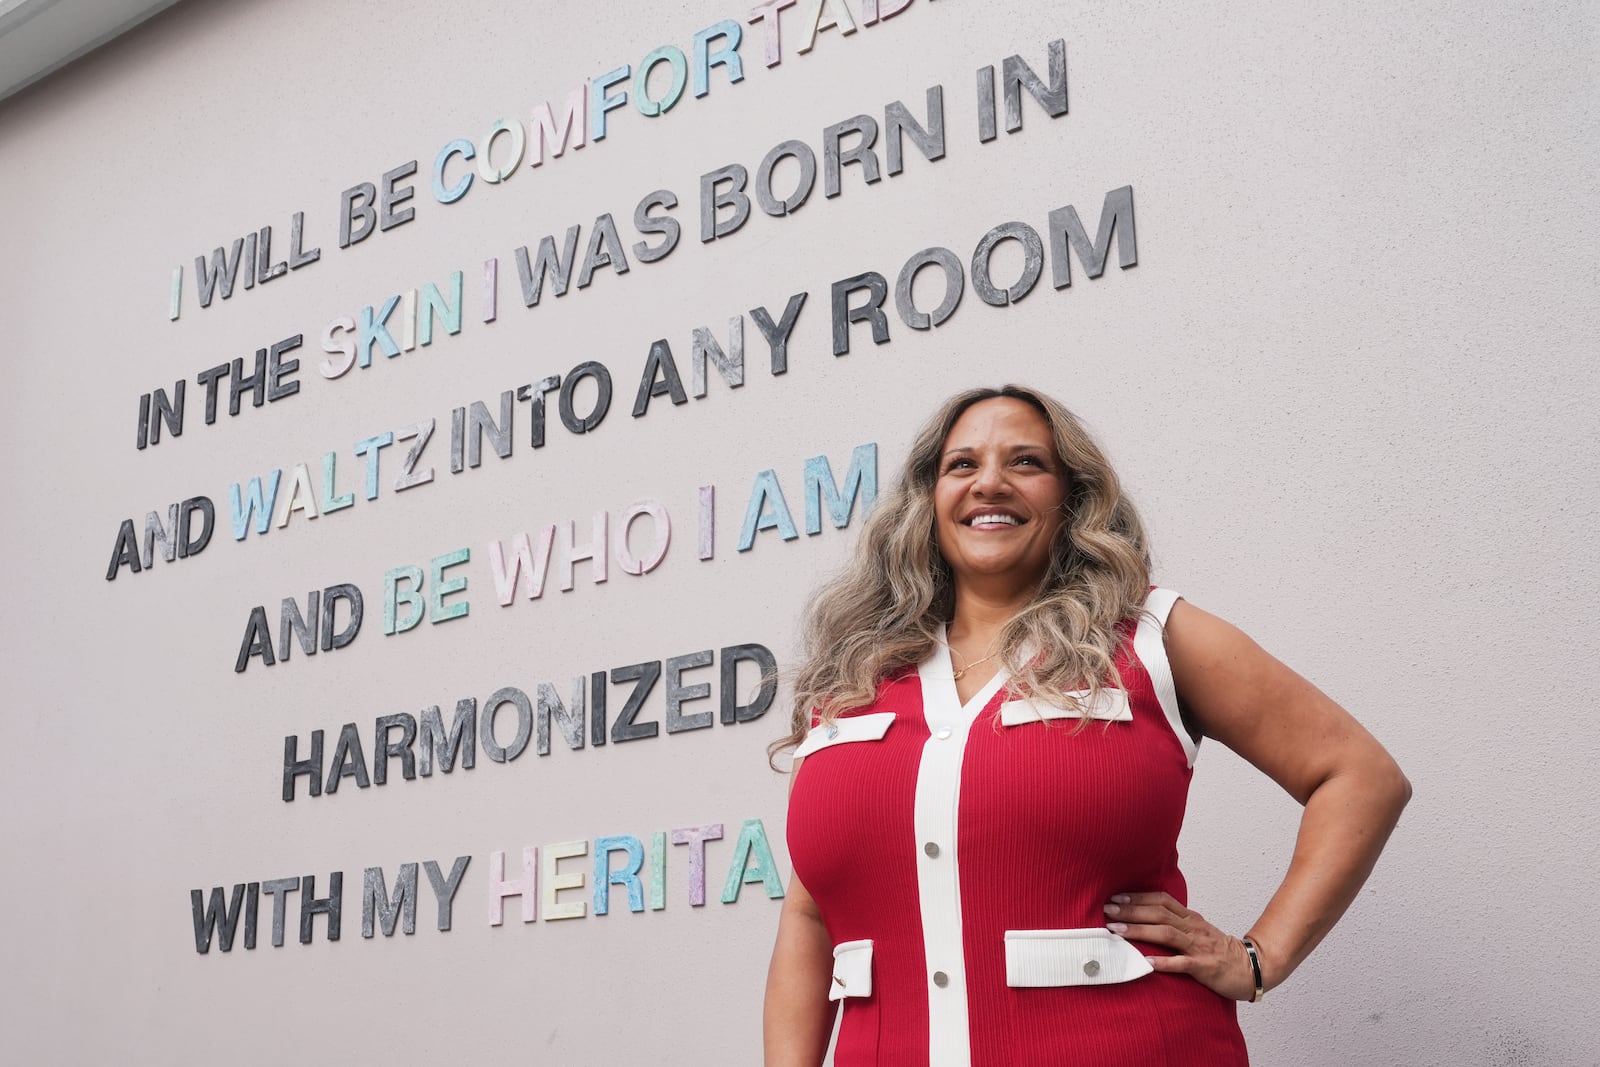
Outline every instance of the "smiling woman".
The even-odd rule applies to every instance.
[[[1059,460],[1049,425],[1037,410],[1020,399],[1002,396],[974,404],[957,419],[946,440],[934,493],[937,541],[947,563],[970,577],[963,585],[968,595],[985,595],[1008,602],[1015,598],[1017,582],[1034,581],[1046,571],[1055,538],[1065,523],[1064,505],[1071,485]]]
[[[1143,527],[1103,454],[1071,413],[1044,394],[1011,386],[963,393],[948,401],[915,440],[900,482],[866,524],[853,565],[819,595],[807,618],[807,660],[799,673],[789,746],[796,758],[787,835],[794,869],[769,973],[765,1019],[767,1066],[821,1064],[838,1002],[844,1003],[835,1067],[1065,1065],[1234,1067],[1248,1060],[1233,1008],[1285,980],[1344,912],[1370,871],[1411,790],[1390,756],[1346,712],[1231,626],[1151,585]],[[1233,748],[1304,804],[1300,838],[1286,877],[1249,934],[1233,938],[1190,909],[1175,850],[1199,740],[1208,735]]]

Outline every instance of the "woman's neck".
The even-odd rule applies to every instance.
[[[1002,594],[982,590],[964,589],[957,587],[953,615],[947,629],[947,637],[951,644],[992,646],[1007,623],[1028,604],[1029,596],[1012,591]]]
[[[1004,627],[1029,603],[1026,596],[986,596],[975,590],[958,588],[954,612],[945,634],[951,653],[951,663],[958,699],[964,703],[969,700],[991,680],[1000,668],[998,659],[1000,640]]]

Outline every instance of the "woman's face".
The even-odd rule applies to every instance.
[[[1019,590],[1033,588],[1048,569],[1052,543],[1067,518],[1063,506],[1069,490],[1069,477],[1057,455],[1053,435],[1045,418],[1031,405],[1015,398],[997,397],[975,403],[960,415],[944,442],[934,494],[937,544],[958,583],[999,579]]]

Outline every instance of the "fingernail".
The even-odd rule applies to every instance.
[[[1115,922],[1107,923],[1107,929],[1111,932],[1118,935],[1122,935],[1126,933],[1128,928],[1127,924]]]
[[[1110,899],[1114,902],[1120,904],[1124,904],[1129,902],[1130,898],[1129,894],[1116,894]]]
[[[1104,907],[1105,914],[1115,915],[1120,913],[1120,907],[1114,903],[1107,903]]]

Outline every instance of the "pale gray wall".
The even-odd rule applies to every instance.
[[[731,551],[754,473],[776,467],[796,509],[804,458],[879,441],[886,479],[923,414],[955,388],[1018,379],[1057,393],[1095,426],[1136,494],[1156,540],[1159,580],[1241,625],[1352,709],[1397,754],[1418,793],[1375,876],[1343,924],[1291,983],[1241,1016],[1260,1064],[1595,1064],[1595,777],[1596,521],[1596,14],[1591,4],[1006,5],[919,0],[893,21],[819,45],[768,70],[751,29],[745,79],[655,119],[614,111],[610,139],[443,208],[425,188],[432,154],[596,75],[745,9],[713,3],[568,5],[228,3],[194,0],[0,107],[0,291],[7,339],[5,543],[13,563],[6,632],[4,970],[0,1023],[15,1062],[268,1062],[315,1054],[350,1062],[753,1063],[775,904],[753,884],[735,906],[716,902],[730,842],[711,846],[711,904],[686,906],[682,848],[672,854],[666,910],[553,923],[485,922],[488,853],[551,842],[761,817],[780,849],[785,787],[761,756],[781,719],[537,758],[284,805],[277,795],[282,737],[396,711],[707,647],[759,640],[793,667],[794,620],[816,579],[843,558],[850,531]],[[892,343],[828,350],[828,284],[941,243],[965,258],[988,227],[1074,203],[1092,224],[1106,190],[1135,187],[1140,265],[996,310],[968,291],[954,318],[930,335],[891,321]],[[707,246],[695,239],[697,176],[797,137],[819,150],[822,127],[901,98],[917,112],[930,84],[946,88],[949,155],[869,187],[848,170],[843,193]],[[1194,906],[1232,930],[1251,922],[1291,855],[1297,808],[1223,749],[1204,747],[1183,846]],[[558,594],[500,609],[488,577],[487,542],[649,496],[664,501],[679,524],[660,570]],[[235,543],[226,528],[230,482],[340,450],[341,490],[358,485],[353,441],[427,416],[442,419],[434,484]],[[609,210],[624,228],[638,198],[658,186],[677,191],[686,238],[669,259],[523,309],[511,249]],[[617,396],[593,438],[551,427],[547,448],[530,451],[521,404],[515,453],[455,476],[443,469],[448,410],[588,359],[611,367]],[[193,951],[189,889],[334,869],[345,872],[343,939],[209,954]],[[686,374],[690,330],[809,289],[784,378],[770,376],[752,323],[746,386],[628,416],[649,341],[668,336]],[[467,270],[468,318],[462,334],[330,382],[314,371],[324,323],[456,269]],[[350,648],[239,675],[231,668],[249,608],[343,580],[367,593],[367,624]],[[167,321],[169,270],[266,223],[281,239],[300,210],[323,260],[263,287]],[[974,135],[973,69],[1018,52],[1038,67],[1055,37],[1067,41],[1072,112],[982,146]],[[360,869],[471,854],[450,934],[435,932],[426,888],[414,938],[360,938]],[[382,571],[469,545],[470,617],[388,638],[380,633]],[[199,557],[104,581],[118,522],[198,493],[218,502],[218,534]],[[204,426],[194,374],[302,330],[300,395]],[[341,252],[334,222],[340,189],[418,157],[417,221]],[[187,432],[141,453],[132,448],[138,394],[189,377]],[[694,488],[718,485],[718,558],[695,560]],[[477,264],[501,256],[500,320],[477,321]]]

